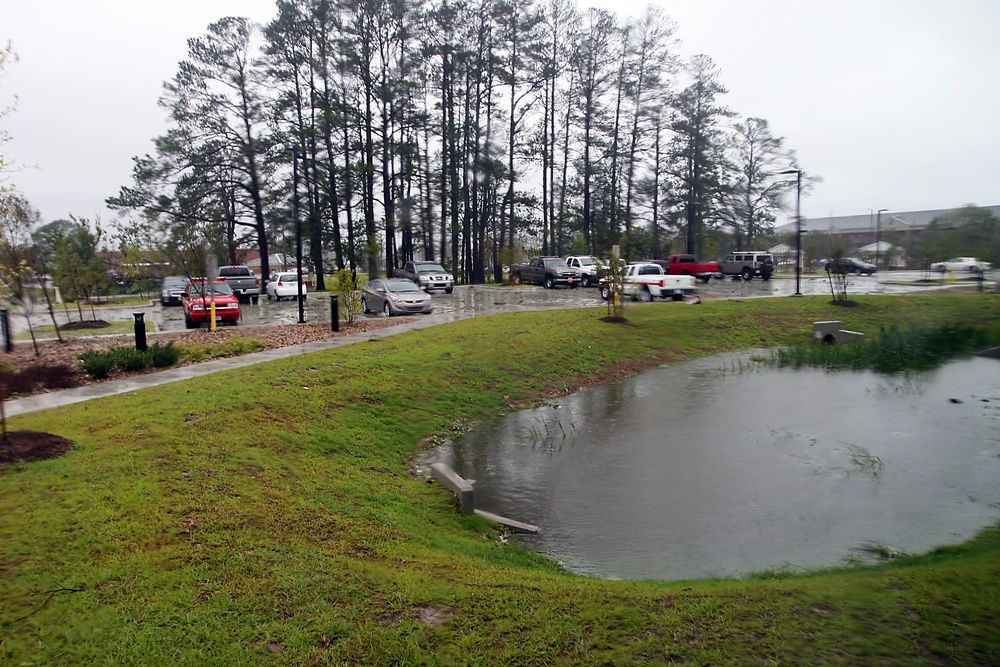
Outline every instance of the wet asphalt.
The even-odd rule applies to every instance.
[[[545,290],[540,287],[506,288],[474,285],[456,287],[453,293],[433,292],[434,314],[416,316],[414,321],[369,332],[333,337],[329,339],[180,367],[87,386],[42,394],[7,401],[5,406],[7,417],[67,405],[101,397],[126,393],[221,371],[385,337],[412,330],[495,313],[570,308],[597,308],[606,306],[595,288]],[[804,295],[828,294],[830,288],[826,278],[806,276],[797,281],[792,277],[781,277],[766,281],[756,279],[748,282],[726,278],[698,284],[698,293],[704,299],[756,298],[790,296],[798,292]],[[897,272],[886,276],[850,278],[849,292],[857,294],[888,294],[938,289],[948,286],[943,283],[917,287],[903,282],[921,279],[920,272]],[[158,331],[184,331],[183,315],[179,306],[164,307],[152,302],[145,308],[101,308],[101,318],[111,321],[132,321],[135,312],[143,312],[146,319],[154,323]],[[295,325],[299,319],[298,302],[291,300],[276,302],[260,300],[258,304],[244,304],[242,324],[250,326],[271,325]],[[302,305],[305,322],[330,322],[331,300],[326,293],[309,296]],[[993,282],[986,289],[996,289]]]

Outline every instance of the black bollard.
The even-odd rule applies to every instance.
[[[0,309],[0,330],[2,330],[2,335],[4,351],[9,353],[13,351],[14,345],[12,333],[10,328],[9,311],[6,309]]]
[[[330,295],[331,313],[331,329],[334,333],[339,331],[339,310],[338,295]]]
[[[133,315],[135,319],[134,329],[135,337],[135,347],[138,351],[143,352],[147,350],[146,332],[144,322],[144,312],[134,312]]]

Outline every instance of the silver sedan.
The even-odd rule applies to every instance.
[[[363,312],[383,313],[386,317],[395,315],[421,313],[430,314],[433,309],[431,297],[410,280],[389,278],[385,279],[374,279],[365,286],[362,295]]]

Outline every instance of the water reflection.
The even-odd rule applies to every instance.
[[[584,391],[537,410],[524,411],[485,426],[440,451],[438,456],[466,477],[476,479],[477,507],[541,526],[542,534],[525,540],[575,571],[603,577],[672,579],[721,575],[737,576],[766,569],[819,567],[837,564],[861,544],[884,544],[908,552],[922,552],[938,544],[959,542],[1000,517],[1000,367],[994,359],[964,360],[918,377],[887,378],[870,373],[750,369],[748,358],[711,358],[652,371],[637,378]]]

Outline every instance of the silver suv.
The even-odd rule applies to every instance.
[[[746,281],[752,280],[754,276],[759,276],[764,280],[769,280],[774,271],[774,261],[772,256],[769,252],[753,251],[739,251],[728,254],[720,265],[721,273],[725,275],[739,276]]]

